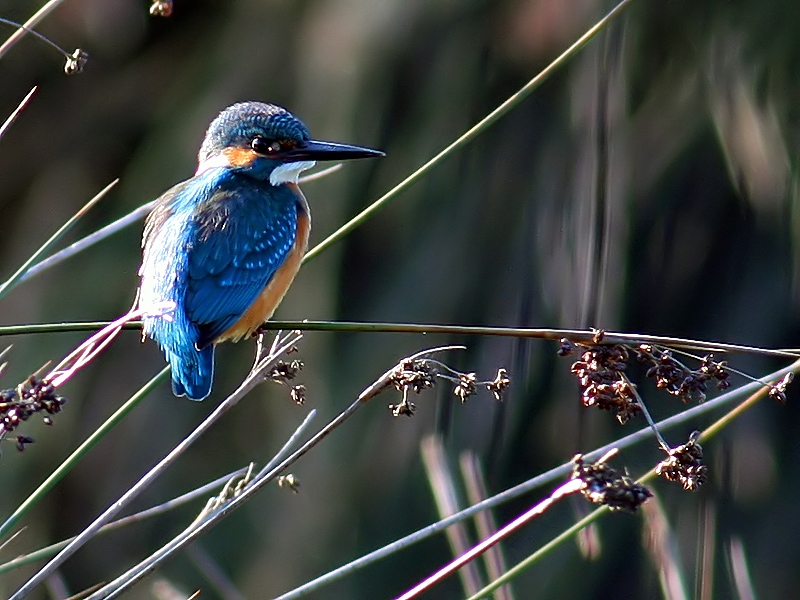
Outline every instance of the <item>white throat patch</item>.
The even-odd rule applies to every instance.
[[[284,164],[277,167],[271,172],[269,181],[272,185],[277,186],[286,183],[290,183],[297,184],[300,173],[315,166],[315,161],[299,161]]]

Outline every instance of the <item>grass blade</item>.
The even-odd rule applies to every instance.
[[[6,520],[0,527],[0,539],[7,535],[32,507],[48,493],[83,457],[93,447],[142,400],[160,384],[165,380],[169,372],[169,367],[166,367],[138,391],[116,411],[95,431],[55,470],[48,477]]]
[[[3,123],[0,127],[0,140],[6,132],[29,102],[37,90],[38,86],[34,86],[23,99],[16,108]]]
[[[601,19],[566,50],[526,84],[459,137],[361,212],[330,235],[308,252],[304,258],[303,263],[311,260],[368,220],[378,210],[402,191],[409,187],[454,151],[464,146],[518,105],[551,75],[585,47],[594,37],[624,12],[634,0],[623,0],[602,19]]]
[[[18,28],[0,47],[0,58],[2,58],[8,51],[14,45],[26,34],[33,28],[51,12],[61,4],[65,0],[50,0],[24,23],[22,27]]]
[[[0,299],[12,288],[20,281],[29,268],[68,232],[77,222],[82,217],[118,183],[119,179],[115,179],[88,202],[50,237],[47,241],[34,252],[12,276],[0,286]]]

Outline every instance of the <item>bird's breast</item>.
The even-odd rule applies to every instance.
[[[284,261],[271,278],[262,292],[237,322],[216,339],[215,344],[227,340],[237,341],[252,334],[267,320],[271,317],[288,290],[300,267],[308,246],[310,231],[310,211],[304,196],[297,186],[293,184],[287,184],[299,198],[296,234],[294,242]]]

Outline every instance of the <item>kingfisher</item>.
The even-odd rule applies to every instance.
[[[260,102],[242,102],[226,108],[210,124],[198,154],[198,168],[193,177],[172,187],[159,197],[144,226],[138,305],[141,310],[169,301],[175,308],[167,317],[143,317],[143,334],[157,341],[171,367],[173,394],[200,401],[210,394],[214,373],[215,345],[226,340],[236,341],[252,335],[273,313],[295,278],[308,245],[310,229],[310,208],[298,185],[298,176],[319,161],[357,159],[383,156],[382,152],[369,148],[311,139],[308,128],[285,108]]]

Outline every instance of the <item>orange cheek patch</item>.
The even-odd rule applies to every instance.
[[[248,148],[225,148],[222,152],[232,167],[248,167],[252,165],[257,157],[256,152]]]

